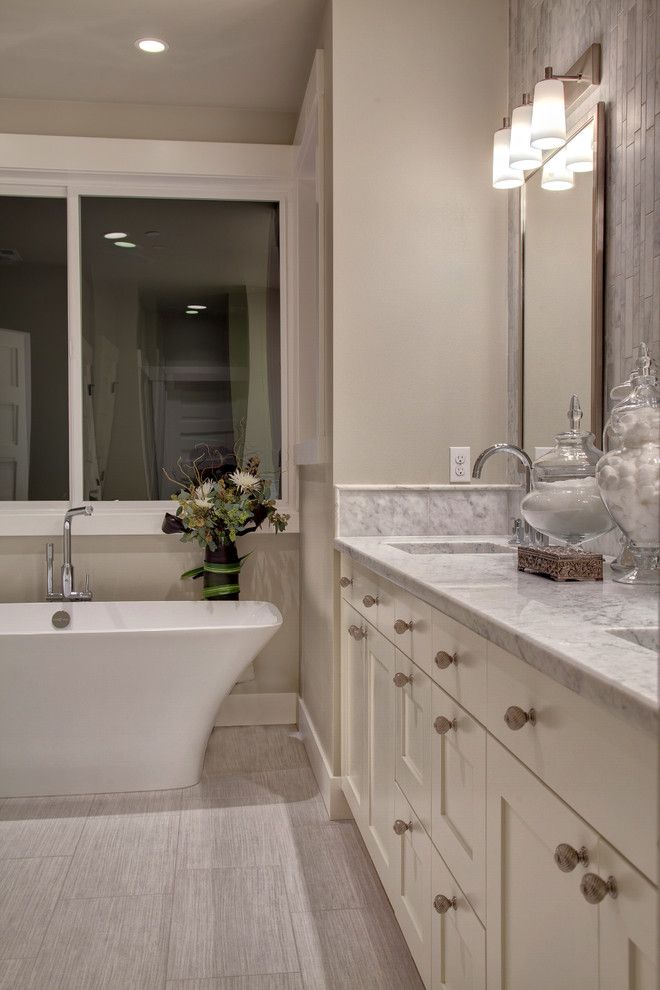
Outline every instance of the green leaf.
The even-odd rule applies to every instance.
[[[239,584],[231,584],[202,589],[202,598],[207,599],[221,597],[240,592],[240,588]]]
[[[205,562],[203,566],[203,570],[208,573],[227,574],[237,573],[240,572],[241,566],[241,561],[225,564],[210,562]]]
[[[194,568],[185,572],[180,575],[180,579],[195,578],[201,576],[204,572],[204,567],[200,566],[201,567]]]

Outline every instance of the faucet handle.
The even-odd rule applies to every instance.
[[[85,596],[91,597],[92,593],[91,590],[90,579],[90,575],[88,571],[85,576]]]

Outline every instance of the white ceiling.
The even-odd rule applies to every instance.
[[[104,101],[174,105],[221,106],[287,112],[298,111],[313,56],[324,0],[0,0],[0,98]],[[165,55],[147,55],[136,51],[134,41],[142,36],[163,38],[171,47]]]

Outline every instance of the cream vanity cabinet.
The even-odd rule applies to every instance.
[[[657,986],[656,935],[656,775],[655,740],[555,682],[420,600],[343,557],[341,566],[342,688],[342,772],[344,792],[426,987],[441,990],[648,990]]]

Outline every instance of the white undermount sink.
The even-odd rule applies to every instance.
[[[489,540],[478,540],[432,540],[417,542],[389,542],[388,546],[409,554],[422,554],[426,555],[435,554],[508,554],[514,552],[515,548],[504,542],[500,543]]]

